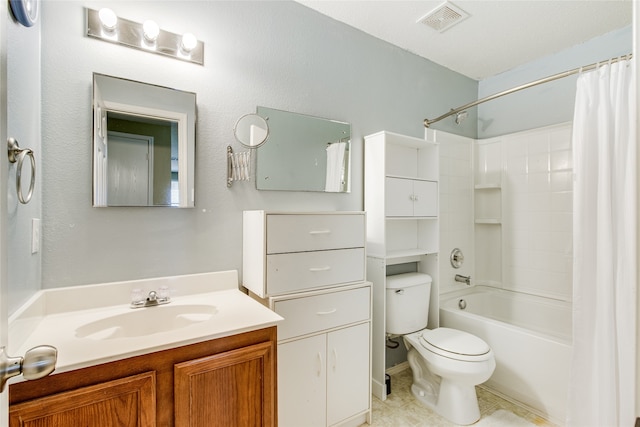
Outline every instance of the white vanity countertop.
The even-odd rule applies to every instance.
[[[45,290],[38,293],[9,319],[9,353],[22,356],[29,349],[39,345],[47,344],[58,348],[58,358],[55,373],[59,373],[149,353],[274,326],[283,318],[239,290],[237,271],[228,271],[190,275]],[[173,329],[126,337],[106,337],[100,333],[82,337],[77,336],[79,327],[121,315],[127,318],[133,315],[142,327],[145,312],[157,316],[161,310],[181,311],[180,306],[210,307],[213,315],[204,319]],[[156,290],[163,285],[168,285],[172,291],[172,301],[168,304],[155,307],[131,309],[129,305],[131,289],[140,288],[146,296],[150,290]],[[20,375],[11,382],[23,380]],[[197,312],[192,318],[199,318]]]

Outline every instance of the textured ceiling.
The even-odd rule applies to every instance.
[[[452,0],[453,4],[471,16],[441,33],[417,21],[445,1],[402,1],[344,0],[338,1],[316,0],[296,0],[300,3],[334,19],[343,22],[364,32],[426,58],[471,78],[479,80],[498,74],[530,61],[558,52],[632,23],[632,0],[611,0],[607,1],[581,0],[533,1],[529,0],[474,1]]]

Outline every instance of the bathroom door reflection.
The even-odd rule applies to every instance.
[[[146,206],[153,203],[153,137],[140,135],[115,132],[108,132],[109,145],[107,167],[107,199],[110,206]]]
[[[110,112],[108,116],[108,142],[104,151],[106,166],[102,168],[106,173],[104,180],[107,184],[106,192],[108,206],[174,206],[179,203],[177,192],[172,190],[178,186],[178,176],[177,163],[171,159],[177,158],[177,123],[164,120],[117,115]]]

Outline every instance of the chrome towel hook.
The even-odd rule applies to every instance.
[[[34,190],[36,169],[36,164],[33,151],[30,149],[22,149],[20,148],[17,140],[13,138],[8,138],[8,158],[11,163],[17,163],[16,176],[16,188],[19,201],[23,204],[27,204],[31,199]],[[25,156],[30,156],[31,168],[31,178],[29,188],[26,197],[23,196],[21,179],[22,181],[22,166]]]

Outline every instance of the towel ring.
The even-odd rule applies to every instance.
[[[21,149],[19,146],[18,141],[13,138],[8,138],[8,158],[11,163],[17,163],[16,174],[16,188],[19,201],[23,204],[28,204],[32,197],[35,183],[36,165],[33,151],[30,149]],[[31,176],[29,188],[26,197],[23,196],[22,185],[22,168],[24,159],[26,156],[30,156],[31,168]]]

